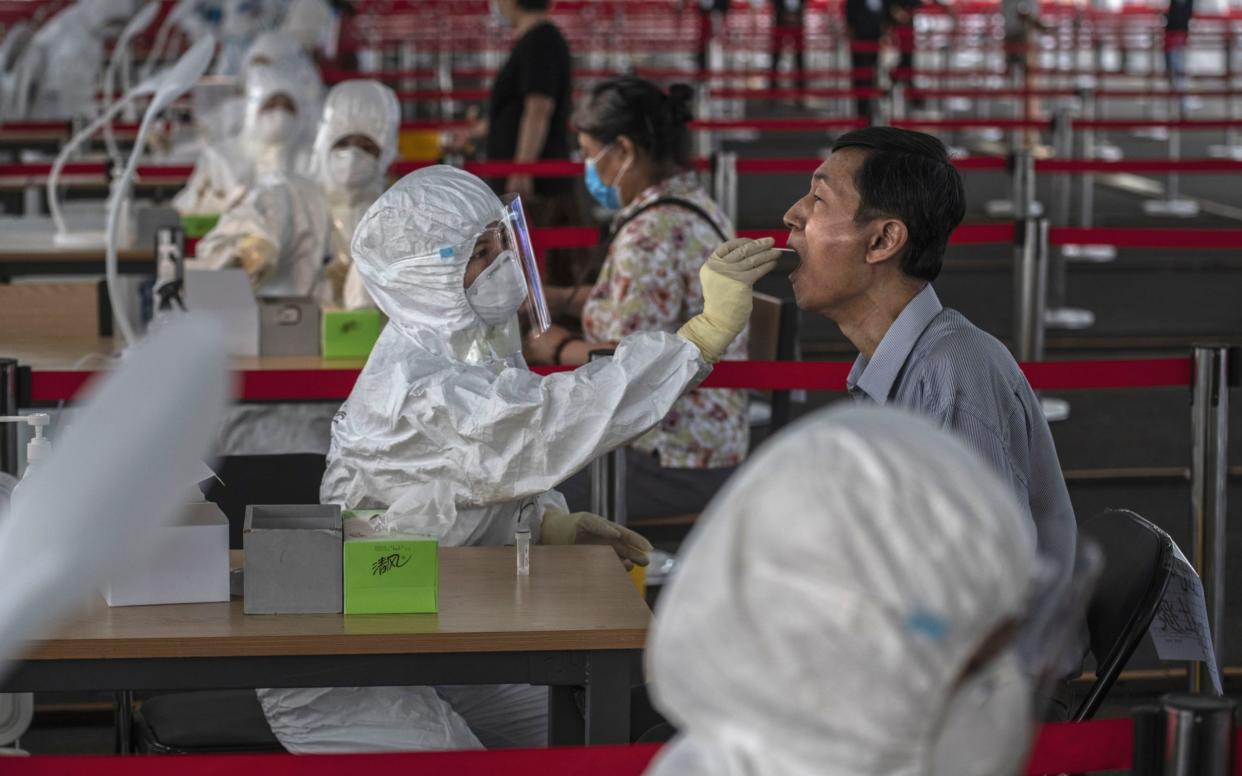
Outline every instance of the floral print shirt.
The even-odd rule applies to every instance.
[[[628,222],[613,236],[601,273],[584,307],[583,328],[588,341],[611,342],[637,331],[675,331],[704,308],[699,269],[722,240],[717,231],[702,216],[680,206],[668,204],[650,209]],[[748,400],[744,390],[701,389],[691,391],[677,401],[663,422],[633,443],[634,448],[656,454],[662,467],[702,469],[735,466],[744,460],[749,444]],[[702,209],[729,239],[735,234],[726,216],[699,184],[695,173],[688,171],[647,188],[614,218],[614,226],[659,197],[686,200]],[[743,332],[726,351],[725,360],[744,360],[747,356],[747,332]]]

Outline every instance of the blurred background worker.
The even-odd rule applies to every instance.
[[[605,261],[595,285],[547,289],[551,309],[581,320],[582,335],[559,326],[528,342],[527,352],[535,362],[574,365],[587,363],[591,350],[613,348],[623,337],[641,331],[675,331],[704,308],[699,273],[717,245],[734,237],[734,226],[700,183],[691,166],[690,103],[694,93],[688,86],[676,84],[666,93],[650,82],[625,75],[596,85],[574,115],[579,145],[587,159],[586,188],[606,209],[615,210]],[[748,399],[742,390],[700,389],[686,393],[652,431],[627,448],[627,510],[632,517],[661,517],[699,512],[743,460],[749,445]],[[584,471],[559,486],[572,509],[585,509],[589,503],[589,473]],[[744,359],[748,351],[745,329],[731,344],[724,358]]]
[[[660,601],[647,649],[653,697],[681,732],[650,766],[649,776],[820,774],[824,776],[1018,776],[1038,715],[1032,703],[1044,657],[1058,649],[1061,632],[1047,633],[1036,660],[1020,655],[1014,637],[1026,625],[1037,572],[1034,533],[1010,490],[963,443],[921,419],[895,410],[849,408],[823,411],[772,441],[739,472],[704,515],[683,554],[683,564]]]
[[[746,325],[751,307],[751,285],[774,267],[777,255],[770,241],[750,241],[713,257],[702,270],[706,309],[676,332],[642,332],[624,338],[612,359],[542,379],[528,370],[522,357],[517,313],[528,298],[541,299],[532,259],[515,238],[527,229],[517,201],[505,206],[481,179],[453,167],[435,166],[409,174],[381,196],[360,222],[351,245],[354,261],[368,291],[390,320],[346,402],[335,418],[320,500],[353,509],[384,509],[378,530],[436,536],[442,546],[508,544],[522,527],[544,544],[605,543],[626,563],[644,563],[651,546],[637,534],[591,514],[572,513],[554,486],[601,454],[626,443],[659,421],[680,396],[700,379]],[[546,689],[517,685],[503,686],[259,691],[267,719],[283,746],[295,752],[488,746],[534,746],[546,743]]]
[[[275,172],[282,172],[288,164],[303,175],[310,172],[311,147],[321,114],[322,84],[318,71],[294,39],[281,33],[269,32],[259,36],[245,56],[242,68],[242,97],[217,102],[206,117],[195,117],[201,136],[193,171],[187,183],[171,202],[182,215],[221,214],[242,200],[256,180]],[[289,83],[286,88],[299,107],[280,138],[266,140],[255,123],[245,132],[250,95],[249,90],[259,72],[272,71]],[[264,122],[285,121],[272,118]]]
[[[253,155],[256,181],[241,200],[223,213],[218,223],[197,245],[197,263],[210,268],[240,267],[246,270],[258,296],[311,296],[320,281],[326,239],[327,207],[323,191],[312,181],[297,172],[294,165],[300,124],[310,107],[302,103],[302,85],[291,76],[271,67],[253,72],[247,88],[247,102],[243,136]]]
[[[134,0],[79,0],[54,16],[34,34],[14,67],[7,105],[0,106],[0,120],[32,119],[63,119],[93,117],[97,105],[96,94],[105,66],[104,42],[111,31],[117,31],[137,9]]]
[[[325,271],[328,281],[325,298],[332,306],[353,309],[375,307],[353,263],[350,244],[357,226],[365,212],[384,190],[387,170],[397,153],[400,106],[393,90],[377,81],[353,80],[335,85],[328,94],[313,151],[313,161],[316,178],[325,191],[330,219],[327,243],[329,258]]]
[[[218,75],[239,75],[244,55],[261,33],[274,30],[282,17],[284,3],[279,0],[224,0],[220,28],[221,46],[213,70]]]

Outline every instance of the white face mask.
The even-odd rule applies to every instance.
[[[515,315],[527,296],[527,289],[524,276],[513,251],[505,250],[473,281],[466,291],[468,302],[479,317],[490,327],[506,323]]]
[[[343,189],[352,190],[360,188],[374,181],[378,168],[378,159],[362,149],[354,147],[332,149],[328,156],[328,172],[332,181]]]
[[[281,109],[269,109],[261,112],[257,118],[255,130],[256,139],[267,145],[276,145],[285,143],[291,140],[295,121],[295,116],[287,110]]]
[[[931,749],[929,776],[1016,776],[1025,762],[1032,734],[1032,686],[1016,653],[1011,650],[963,682],[945,708],[940,727]]]

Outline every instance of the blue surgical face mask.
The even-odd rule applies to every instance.
[[[600,177],[596,165],[597,161],[613,148],[613,144],[609,144],[594,157],[586,160],[585,165],[585,184],[588,191],[595,200],[603,207],[609,210],[618,210],[621,206],[619,189],[617,184],[628,168],[631,160],[627,160],[618,173],[611,185],[604,183]]]

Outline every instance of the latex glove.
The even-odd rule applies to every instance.
[[[324,269],[325,278],[330,285],[333,304],[340,304],[344,296],[344,290],[351,264],[340,259],[331,261]]]
[[[755,240],[739,238],[724,243],[717,248],[699,271],[704,297],[704,311],[687,322],[677,333],[698,347],[705,361],[713,364],[719,361],[727,348],[748,323],[753,306],[752,285],[774,268],[781,252],[773,248],[774,240],[770,238]]]
[[[276,247],[269,241],[261,237],[247,236],[239,241],[236,258],[238,265],[245,270],[253,285],[258,286],[274,271],[276,264]]]
[[[588,512],[569,513],[549,508],[543,515],[540,543],[547,545],[591,544],[610,545],[628,570],[634,565],[647,566],[653,546],[646,539],[636,532]]]

